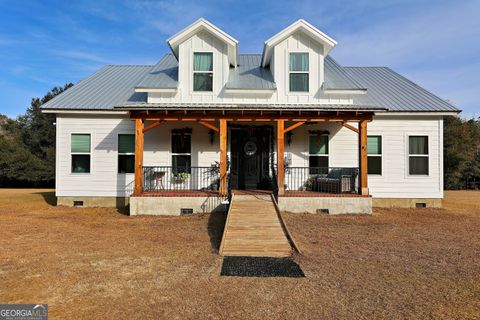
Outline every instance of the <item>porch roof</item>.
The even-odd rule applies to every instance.
[[[245,104],[237,103],[233,104],[217,103],[129,103],[115,106],[115,109],[122,110],[133,110],[137,111],[150,110],[197,110],[208,110],[212,111],[215,110],[226,111],[230,110],[239,111],[243,110],[247,111],[262,111],[266,110],[271,111],[353,111],[357,112],[364,111],[387,111],[387,108],[374,106],[341,104]]]

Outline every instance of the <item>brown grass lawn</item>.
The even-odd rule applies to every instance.
[[[301,319],[354,318],[359,319],[480,318],[480,192],[446,192],[446,209],[377,210],[373,216],[338,216],[295,214],[283,214],[287,223],[305,255],[294,257],[305,273],[307,278],[243,278],[219,276],[222,260],[215,252],[222,232],[224,220],[221,215],[198,215],[187,217],[128,217],[113,209],[69,208],[52,206],[53,194],[48,190],[14,190],[2,189],[0,195],[0,303],[48,303],[51,318],[132,318],[199,319],[208,318]]]

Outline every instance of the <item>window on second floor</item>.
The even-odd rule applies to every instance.
[[[309,92],[309,53],[290,53],[289,62],[289,84],[290,92]]]
[[[193,91],[204,91],[208,92],[213,90],[213,54],[210,52],[194,52],[194,63],[193,86]]]

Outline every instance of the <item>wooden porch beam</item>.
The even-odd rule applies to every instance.
[[[359,122],[365,120],[370,121],[371,117],[362,116],[354,117],[326,117],[304,118],[290,117],[286,116],[278,117],[261,118],[253,117],[229,117],[225,118],[219,117],[205,117],[201,116],[197,117],[176,117],[154,116],[147,116],[145,117],[132,117],[132,120],[140,119],[147,120],[178,121],[198,121],[208,122],[217,121],[221,119],[224,119],[231,122],[274,122],[280,120],[295,122],[347,122],[345,121],[354,122]]]
[[[220,157],[220,184],[219,189],[221,195],[226,195],[228,191],[227,180],[227,119],[220,119]]]
[[[163,120],[159,120],[147,126],[143,129],[143,133],[147,132],[152,129],[158,126],[163,122],[164,122]]]
[[[220,129],[212,124],[209,123],[205,121],[198,121],[198,123],[216,132],[220,132]]]
[[[285,178],[284,171],[284,135],[285,133],[284,128],[284,124],[285,120],[279,119],[277,122],[277,174],[278,194],[279,196],[284,195],[284,176]]]
[[[368,184],[368,169],[367,138],[367,121],[365,120],[359,123],[359,168],[360,172],[359,177],[359,193],[362,195],[369,195]]]
[[[136,134],[135,143],[135,163],[134,174],[135,178],[134,183],[134,195],[138,195],[142,194],[143,190],[143,163],[144,141],[144,121],[141,119],[135,119],[135,130]]]
[[[305,122],[306,121],[302,121],[298,122],[284,129],[284,133],[286,133],[293,130],[298,127],[304,124]]]
[[[345,127],[357,133],[357,134],[359,133],[359,129],[354,127],[343,121],[338,121],[337,123],[344,127]]]

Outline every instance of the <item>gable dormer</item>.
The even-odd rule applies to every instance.
[[[178,72],[179,94],[183,96],[201,96],[203,100],[208,100],[207,96],[217,97],[222,90],[228,78],[230,66],[234,68],[237,66],[238,52],[238,41],[223,31],[206,20],[202,18],[190,25],[167,40],[167,42],[178,62]]]
[[[324,59],[335,46],[337,42],[304,20],[300,19],[288,27],[276,34],[265,42],[262,57],[262,67],[266,68],[270,68],[277,86],[279,96],[291,97],[294,96],[304,97],[308,96],[313,97],[318,97],[324,81]]]

